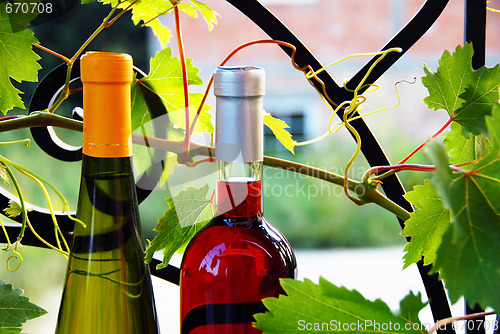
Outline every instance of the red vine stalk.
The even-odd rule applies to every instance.
[[[451,124],[454,119],[453,117],[449,117],[451,118],[433,135],[428,139],[421,144],[405,158],[398,163],[399,164],[403,164],[407,161],[415,154],[419,151],[431,140],[435,138],[440,134]]]
[[[181,65],[182,69],[183,82],[184,96],[185,118],[185,126],[186,130],[183,151],[185,152],[181,158],[181,160],[185,160],[186,156],[189,151],[190,140],[192,132],[190,126],[189,100],[189,98],[187,68],[182,37],[181,28],[180,18],[178,6],[174,6],[175,21],[176,29],[177,40]]]
[[[310,65],[307,65],[303,67],[299,67],[295,62],[296,48],[295,46],[289,43],[281,41],[269,39],[264,39],[262,40],[257,40],[246,43],[238,47],[231,52],[220,64],[220,66],[224,66],[234,55],[243,49],[250,46],[258,44],[275,44],[287,47],[292,50],[291,61],[293,67],[298,70],[304,73],[304,74],[311,73],[312,77],[321,85],[323,93],[326,99],[334,106],[339,106],[331,99],[326,92],[326,88],[324,82],[318,78]],[[203,107],[214,80],[212,76],[208,84],[202,100],[195,116],[191,125],[190,133],[193,133],[195,126]]]
[[[63,55],[60,54],[39,44],[34,44],[34,46],[55,56],[61,59],[67,63],[68,64],[72,63],[71,62],[71,60]]]
[[[469,320],[473,319],[490,315],[494,315],[497,313],[493,311],[490,312],[483,312],[471,314],[459,317],[452,317],[440,320],[436,322],[434,327],[428,332],[428,334],[432,334],[438,330],[439,329],[451,324],[456,321],[465,320]]]
[[[419,171],[435,171],[436,166],[432,165],[410,164],[406,164],[401,164],[392,165],[384,166],[379,166],[373,167],[369,169],[364,173],[363,178],[364,181],[368,180],[369,177],[377,173],[384,171],[392,171],[397,172],[402,170]],[[461,168],[458,166],[466,165],[470,162],[465,163],[454,165],[450,165],[449,167],[452,171],[457,172],[467,173],[468,171]],[[373,179],[379,180],[385,177],[387,175],[382,175]]]

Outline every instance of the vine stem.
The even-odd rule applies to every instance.
[[[116,6],[114,6],[110,12],[103,20],[101,24],[80,47],[73,56],[69,59],[54,52],[50,50],[46,49],[44,50],[59,57],[66,60],[68,67],[64,86],[59,97],[49,109],[48,112],[53,113],[62,103],[69,96],[70,92],[69,86],[70,82],[72,69],[76,61],[88,46],[104,29],[109,27],[120,17],[129,9],[136,3],[141,0],[136,0],[127,7],[120,13],[115,17],[111,19],[121,3],[122,2],[118,2]]]
[[[24,128],[33,127],[54,126],[67,129],[81,132],[83,129],[83,123],[80,121],[70,119],[59,115],[46,112],[34,112],[27,116],[22,116],[13,118],[9,118],[0,122],[0,132],[4,132]]]
[[[348,189],[354,192],[360,199],[364,203],[373,203],[387,210],[405,220],[410,217],[410,213],[387,198],[376,189],[376,185],[372,185],[365,181],[360,182],[349,179],[347,183]],[[11,122],[16,122],[7,125],[10,129],[34,126],[60,126],[78,131],[83,131],[82,122],[69,119],[56,115],[42,112],[34,115],[8,120],[0,123],[0,132],[4,130],[4,123]],[[278,168],[320,179],[324,181],[338,185],[343,187],[345,178],[334,173],[310,166],[286,160],[265,156],[264,159],[264,165],[271,167]],[[173,141],[152,137],[146,137],[142,135],[132,134],[132,141],[137,144],[141,144],[148,143],[148,147],[164,150],[179,155],[184,153],[184,143],[181,141]],[[212,157],[215,155],[215,148],[199,144],[195,142],[191,142],[187,158],[190,162],[195,156]],[[37,121],[43,121],[43,124],[37,124]],[[29,122],[24,119],[29,119]]]
[[[360,204],[373,203],[383,208],[404,220],[410,219],[410,213],[400,206],[383,195],[377,188],[377,184],[372,185],[367,182],[361,182],[344,178],[344,177],[328,171],[310,166],[290,161],[272,157],[264,156],[264,165],[270,167],[278,168],[312,177],[341,186],[347,183],[347,188],[355,193],[359,198]]]
[[[18,270],[23,262],[24,261],[22,255],[17,251],[20,249],[21,245],[19,238],[17,240],[14,244],[11,243],[7,232],[3,224],[0,219],[0,224],[2,228],[4,234],[6,238],[7,244],[7,245],[9,245],[1,250],[7,251],[11,251],[16,255],[8,257],[6,264],[7,270],[10,272],[14,272]],[[16,258],[19,257],[19,262],[17,266],[13,269],[11,269],[9,263],[12,258]]]
[[[433,135],[421,144],[405,158],[398,163],[399,164],[403,164],[419,151],[430,141],[435,138],[440,134],[454,121],[454,117],[450,117],[450,119]]]
[[[27,138],[25,139],[18,140],[5,142],[0,142],[0,146],[3,145],[7,145],[18,144],[23,143],[26,147],[30,147],[31,143],[31,139]]]
[[[188,81],[186,59],[184,50],[184,46],[181,29],[181,25],[179,12],[179,8],[175,5],[174,0],[170,0],[174,6],[174,11],[176,31],[178,48],[182,71],[183,82],[184,98],[185,120],[185,127],[186,131],[185,135],[183,152],[186,152],[179,156],[181,163],[188,161],[186,158],[189,152],[190,140],[191,136],[190,121],[189,98]]]
[[[18,242],[20,242],[24,235],[27,222],[28,221],[27,212],[25,205],[24,198],[19,184],[16,178],[8,164],[4,161],[4,157],[0,155],[0,160],[2,164],[4,164],[7,173],[9,177],[12,181],[16,190],[19,199],[23,217],[21,225],[21,229],[17,238]]]
[[[393,171],[391,175],[396,172],[403,170],[420,171],[435,171],[436,167],[433,165],[409,164],[395,164],[397,165],[380,166],[376,166],[369,169],[364,173],[363,177],[363,181],[368,181],[369,177],[377,173],[384,171]],[[456,165],[449,165],[450,169],[455,172],[467,173],[468,171],[463,169]],[[371,179],[379,181],[390,175],[382,174],[384,175],[377,176]],[[465,165],[464,163],[460,165]]]
[[[60,198],[62,202],[64,207],[63,212],[66,212],[69,219],[75,222],[81,224],[84,228],[86,225],[84,222],[77,218],[72,217],[69,212],[69,204],[63,194],[51,183],[37,174],[21,165],[18,164],[0,155],[0,162],[6,165],[9,165],[20,171],[20,172],[29,174],[33,177],[37,179],[41,182],[49,186],[56,194]],[[21,196],[19,196],[22,203],[23,203]],[[23,206],[23,210],[25,210],[24,208]]]
[[[326,91],[326,87],[324,83],[317,77],[310,65],[307,65],[303,67],[298,66],[295,61],[295,57],[297,50],[295,46],[289,43],[282,41],[270,39],[262,39],[248,42],[234,49],[218,66],[223,66],[236,54],[247,47],[259,44],[275,44],[289,48],[292,50],[291,59],[292,66],[296,69],[304,73],[309,83],[317,90],[315,86],[312,84],[311,79],[314,78],[320,85],[322,87],[323,95],[320,94],[321,98],[325,97],[331,105],[338,106],[328,95]],[[207,86],[203,97],[199,107],[191,125],[191,130],[190,128],[191,135],[194,131],[194,128],[204,105],[208,96],[210,90],[213,84],[214,79],[212,75]]]
[[[354,96],[350,102],[349,101],[343,116],[343,121],[346,127],[353,135],[357,144],[356,149],[354,153],[348,162],[345,168],[345,172],[346,178],[343,185],[346,196],[356,204],[361,206],[363,203],[357,199],[352,196],[349,192],[347,181],[348,174],[351,167],[354,162],[359,155],[361,151],[361,138],[359,134],[355,128],[349,123],[349,117],[353,114],[358,111],[360,106],[367,99],[363,95],[359,95],[359,91],[363,88],[368,77],[377,64],[385,58],[385,56],[391,52],[402,52],[402,48],[391,48],[381,52],[379,52],[380,56],[371,66],[363,78],[357,86],[353,91]],[[339,108],[337,106],[336,112]],[[329,126],[330,129],[330,123]]]
[[[50,49],[45,47],[40,44],[34,44],[34,46],[55,56],[61,59],[67,63],[68,64],[72,63],[71,62],[71,60],[63,55],[60,54]]]
[[[62,248],[61,241],[59,237],[62,237],[62,241],[67,252],[69,253],[70,249],[58,224],[56,216],[54,212],[52,203],[50,197],[46,188],[44,184],[38,179],[32,175],[22,170],[19,170],[22,174],[30,178],[37,183],[42,190],[46,199],[48,207],[54,226],[55,240],[56,238],[57,245],[60,250],[64,250]]]
[[[490,312],[483,312],[471,314],[459,317],[452,317],[444,319],[437,321],[435,325],[431,329],[428,333],[429,334],[436,332],[439,328],[443,328],[448,325],[451,324],[456,321],[465,320],[469,320],[486,316],[490,315],[494,315],[497,313],[493,311]]]

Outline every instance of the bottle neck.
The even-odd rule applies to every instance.
[[[137,205],[137,201],[135,185],[132,168],[132,161],[131,157],[127,157],[105,158],[89,156],[84,154],[82,160],[82,181],[79,199],[89,201],[90,206],[111,217],[121,217],[129,215],[128,210],[136,210]]]
[[[90,156],[107,158],[124,157],[131,155],[131,99],[130,88],[133,77],[133,68],[131,55],[101,52],[90,52],[81,57],[81,79],[83,86],[83,107],[84,111],[83,132],[83,154]]]
[[[218,176],[217,179],[217,191],[218,215],[229,218],[241,218],[258,216],[262,214],[262,161],[242,162],[233,162],[217,161]]]

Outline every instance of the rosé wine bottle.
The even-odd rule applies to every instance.
[[[253,327],[254,314],[266,311],[261,299],[268,297],[276,297],[283,292],[279,282],[280,278],[296,278],[296,259],[286,238],[264,218],[262,209],[263,119],[264,70],[256,67],[219,67],[214,74],[214,87],[216,98],[216,136],[217,190],[217,215],[193,239],[186,250],[181,267],[181,333],[245,334],[262,332]]]

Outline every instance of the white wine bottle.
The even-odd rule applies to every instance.
[[[83,83],[84,105],[83,153],[81,182],[76,215],[86,226],[76,223],[55,334],[158,334],[159,330],[149,269],[144,260],[144,248],[139,218],[135,186],[132,170],[131,145],[131,100],[130,87],[133,76],[132,57],[126,54],[91,52],[81,57],[81,79]]]

